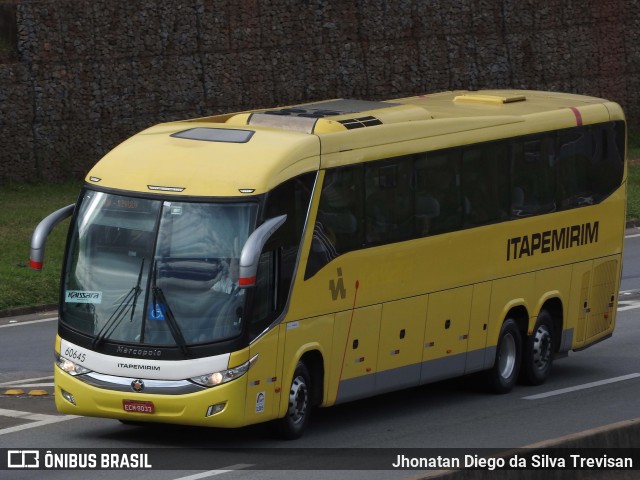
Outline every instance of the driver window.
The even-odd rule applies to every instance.
[[[274,251],[268,251],[261,254],[259,261],[256,279],[255,291],[253,300],[252,317],[250,332],[252,338],[260,334],[269,324],[273,320],[272,315],[276,309],[276,298],[277,292],[275,280],[275,274],[276,256]]]

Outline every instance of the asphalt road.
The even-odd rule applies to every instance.
[[[536,387],[517,386],[510,394],[498,396],[485,393],[480,385],[463,378],[394,393],[317,411],[304,437],[296,442],[274,441],[265,426],[260,425],[232,431],[168,426],[150,427],[127,426],[112,420],[61,416],[56,412],[51,395],[28,395],[29,390],[52,391],[52,354],[55,331],[55,314],[47,313],[12,319],[0,319],[0,394],[10,388],[20,388],[26,392],[22,395],[0,395],[0,449],[94,449],[98,452],[113,448],[140,453],[146,448],[170,448],[162,453],[175,470],[136,471],[135,478],[160,480],[169,479],[194,480],[214,477],[259,480],[302,477],[306,480],[336,478],[359,480],[415,478],[420,472],[409,470],[365,470],[366,461],[395,459],[395,450],[372,450],[377,449],[437,449],[516,448],[637,417],[640,409],[640,334],[637,315],[640,304],[640,234],[630,230],[627,240],[617,327],[611,339],[557,361],[552,376],[544,385]],[[39,472],[37,478],[66,479],[118,479],[131,477],[118,471],[64,471]],[[0,478],[34,478],[34,472],[23,470],[1,471]],[[356,453],[361,451],[367,452],[361,460]],[[350,461],[352,470],[343,471]]]

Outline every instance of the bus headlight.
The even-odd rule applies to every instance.
[[[60,369],[73,376],[84,374],[92,371],[62,356],[55,352],[55,360],[56,364]]]
[[[258,355],[257,355],[238,367],[190,378],[191,381],[200,385],[207,387],[212,387],[229,382],[244,375],[255,363],[257,361]]]

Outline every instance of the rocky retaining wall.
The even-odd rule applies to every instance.
[[[135,132],[162,121],[336,97],[383,99],[453,89],[520,88],[575,92],[608,98],[622,103],[633,126],[640,126],[640,0],[455,0],[162,0],[0,0],[0,180],[53,181],[82,176],[104,153]]]

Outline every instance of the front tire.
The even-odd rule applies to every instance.
[[[521,377],[524,383],[531,385],[539,385],[545,382],[550,375],[553,359],[553,342],[554,338],[553,323],[551,315],[545,310],[541,310],[538,316],[532,335],[526,338]]]
[[[275,432],[277,436],[283,439],[290,440],[296,439],[301,437],[309,421],[312,395],[311,394],[311,381],[309,371],[304,363],[298,361],[293,377],[289,393],[288,409],[284,417],[274,422]]]
[[[508,393],[516,383],[518,378],[521,362],[522,350],[521,335],[516,323],[513,319],[509,318],[504,321],[501,329],[498,341],[494,366],[487,373],[487,378],[489,386],[493,392],[500,394]]]

